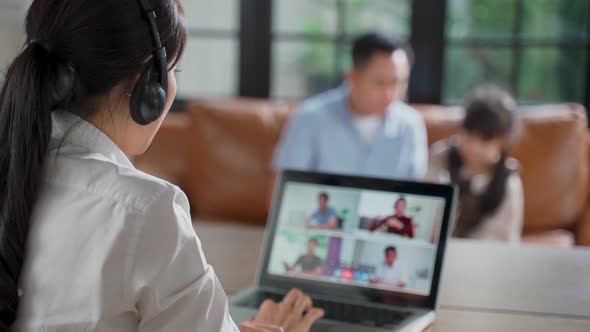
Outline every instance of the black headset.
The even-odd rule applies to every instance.
[[[167,99],[168,79],[168,69],[166,48],[162,46],[162,44],[156,23],[156,14],[149,0],[138,0],[145,18],[149,24],[150,32],[154,43],[153,60],[147,63],[131,94],[130,111],[132,119],[139,125],[147,125],[157,120],[161,116],[164,111]]]

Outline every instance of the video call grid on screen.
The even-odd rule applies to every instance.
[[[279,211],[274,243],[267,272],[274,275],[316,280],[424,295],[429,295],[434,269],[440,230],[445,204],[444,198],[428,196],[288,182],[285,187]]]

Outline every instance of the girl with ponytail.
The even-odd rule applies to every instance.
[[[455,137],[434,144],[431,152],[428,175],[429,180],[455,183],[459,189],[459,203],[458,214],[453,233],[455,237],[484,239],[515,243],[520,241],[523,219],[523,192],[518,162],[507,155],[518,127],[516,114],[518,105],[508,93],[494,86],[484,86],[475,90],[468,99],[465,109],[465,115],[460,132]]]
[[[27,42],[9,67],[0,88],[0,331],[237,331],[228,311],[227,299],[211,266],[207,263],[192,225],[186,196],[178,187],[136,170],[127,157],[142,154],[148,148],[176,94],[176,82],[173,71],[183,51],[187,35],[179,0],[33,0],[26,19]],[[306,331],[322,314],[302,292],[293,290],[282,303],[266,302],[257,318],[243,324],[244,331],[279,331],[281,326],[288,331]]]
[[[63,104],[67,103],[72,94],[75,81],[75,72],[71,66],[49,53],[46,46],[32,40],[9,68],[0,95],[0,135],[2,146],[0,153],[0,213],[0,259],[2,263],[0,271],[1,292],[0,305],[0,329],[6,329],[14,319],[19,298],[17,289],[20,274],[23,263],[29,227],[29,222],[38,193],[44,163],[48,149],[52,127],[51,111]]]

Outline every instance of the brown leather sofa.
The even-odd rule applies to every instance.
[[[263,225],[266,219],[273,187],[274,175],[270,166],[273,151],[286,121],[297,105],[288,103],[248,99],[202,100],[189,102],[185,112],[170,114],[147,153],[134,161],[138,168],[169,180],[184,189],[190,200],[194,217],[216,220],[228,220]],[[590,245],[589,166],[590,147],[585,108],[576,104],[561,104],[526,107],[522,109],[523,126],[521,137],[511,154],[521,162],[525,197],[525,217],[524,234],[534,239],[536,235],[558,230],[571,232],[579,245]],[[432,105],[415,105],[425,118],[430,144],[455,133],[462,115],[461,108]]]

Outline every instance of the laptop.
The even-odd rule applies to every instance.
[[[293,288],[299,288],[311,297],[315,306],[325,309],[325,316],[313,326],[312,331],[421,331],[433,322],[436,309],[441,271],[449,227],[454,214],[455,190],[452,186],[444,185],[292,171],[287,171],[280,175],[270,212],[255,285],[238,293],[230,299],[230,311],[235,321],[244,321],[255,315],[261,303],[268,298],[279,301]]]

